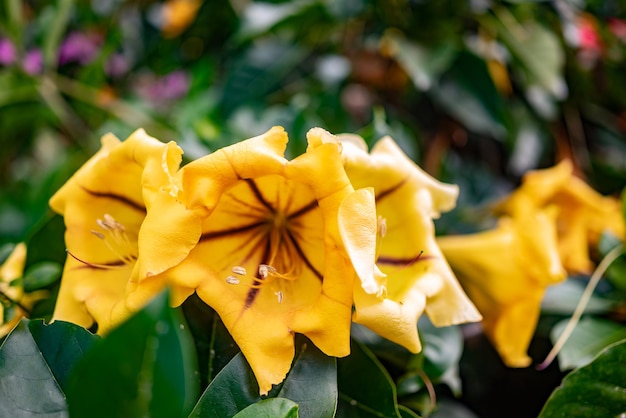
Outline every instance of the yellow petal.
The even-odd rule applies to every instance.
[[[375,190],[377,215],[380,219],[377,264],[387,277],[386,292],[376,297],[363,290],[363,285],[371,286],[370,282],[361,283],[361,287],[354,290],[355,306],[354,321],[365,325],[384,337],[396,342],[415,352],[420,349],[416,325],[424,310],[435,325],[442,326],[480,320],[480,315],[463,291],[435,243],[433,218],[454,207],[459,187],[438,182],[422,170],[404,154],[390,137],[385,137],[377,143],[369,155],[360,138],[353,136],[339,136],[343,141],[343,159],[350,179],[356,188],[371,187]]]
[[[103,136],[101,149],[76,172],[50,200],[51,207],[64,217],[66,227],[65,240],[68,256],[65,266],[53,319],[67,320],[89,328],[96,321],[101,334],[112,326],[111,313],[114,306],[125,298],[126,288],[138,255],[138,234],[146,214],[146,210],[161,192],[175,188],[173,174],[181,160],[182,151],[174,143],[164,144],[148,135],[142,130],[138,130],[122,143],[111,134]]]
[[[26,259],[26,245],[23,243],[19,243],[14,248],[12,252],[0,267],[0,281],[4,282],[8,284],[13,280],[22,277]]]
[[[566,276],[558,255],[555,216],[555,211],[524,213],[515,218],[502,218],[495,230],[462,236],[445,236],[437,239],[438,244],[462,283],[464,288],[483,316],[483,329],[506,364],[513,367],[526,367],[529,363],[526,351],[533,335],[539,313],[541,300],[545,289],[548,285],[562,281]]]

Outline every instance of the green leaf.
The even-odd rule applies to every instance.
[[[404,37],[401,33],[394,31],[390,31],[385,34],[382,40],[383,45],[388,49],[392,57],[396,59],[409,76],[416,87],[420,90],[425,91],[429,90],[436,81],[442,72],[446,70],[452,62],[456,54],[456,50],[452,43],[446,43],[440,46],[427,48],[412,41]]]
[[[417,414],[412,410],[402,405],[399,405],[398,407],[400,415],[403,418],[420,418],[418,414]]]
[[[626,291],[626,255],[622,254],[621,256],[614,260],[607,270],[606,275],[607,278],[614,286],[622,291]],[[609,233],[603,233],[598,245],[598,249],[602,257],[606,256],[612,249],[618,246],[622,246],[623,244],[621,240],[615,236]]]
[[[338,391],[337,386],[337,370],[336,359],[323,354],[311,341],[304,342],[305,338],[299,335],[296,338],[296,345],[301,348],[294,363],[277,396],[295,401],[299,406],[300,418],[324,418],[334,416],[337,406]]]
[[[288,399],[282,398],[270,398],[258,402],[247,407],[243,410],[235,415],[233,418],[298,418],[298,405],[294,402]]]
[[[573,332],[559,353],[558,357],[559,365],[561,370],[567,370],[583,366],[591,362],[596,355],[606,347],[611,344],[626,338],[626,329],[624,326],[608,320],[597,318],[588,317],[582,319],[577,325]],[[570,321],[567,319],[560,322],[554,326],[551,332],[551,339],[554,344]]]
[[[163,292],[144,308],[120,326],[109,333],[102,341],[95,345],[76,366],[69,379],[67,393],[70,414],[77,416],[104,417],[133,417],[137,416],[164,417],[179,417],[187,414],[197,397],[198,385],[195,367],[195,355],[191,339],[179,311],[168,307],[168,292]]]
[[[28,320],[22,320],[9,335],[0,348],[0,417],[68,417],[68,412],[65,397],[36,342],[28,328]]]
[[[200,398],[198,402],[189,416],[189,418],[230,418],[250,405],[261,400],[259,393],[259,388],[253,373],[245,359],[243,354],[239,353],[223,368],[211,382]]]
[[[350,355],[338,360],[338,370],[339,402],[336,418],[360,417],[379,417],[383,418],[400,417],[394,384],[387,372],[370,350],[359,342],[352,340]]]
[[[48,366],[55,377],[61,388],[66,389],[68,378],[74,366],[78,360],[82,358],[95,342],[99,341],[100,337],[92,334],[84,328],[69,322],[57,321],[47,325],[41,320],[32,320],[28,322],[28,329],[39,348]]]
[[[458,54],[450,70],[445,73],[437,85],[433,86],[432,93],[434,98],[439,105],[468,128],[473,131],[500,139],[506,135],[505,116],[503,110],[505,106],[489,73],[485,61],[467,51]]]
[[[560,387],[553,392],[541,412],[539,418],[567,417],[572,418],[593,418],[616,417],[621,416],[626,410],[626,374],[623,369],[626,362],[626,339],[608,347],[597,356],[592,363],[574,371],[565,377]]]
[[[320,418],[332,416],[336,408],[337,396],[336,360],[323,354],[316,346],[299,334],[296,339],[297,352],[291,370],[282,384],[270,393],[270,397],[287,398],[299,404],[299,413],[301,418]],[[251,405],[261,400],[258,384],[251,369],[241,353],[236,356],[223,368],[209,385],[189,417],[197,417],[226,418],[231,417]]]
[[[27,269],[23,279],[24,292],[31,292],[35,290],[43,288],[51,284],[60,278],[62,270],[61,265],[55,262],[38,262]]]
[[[547,288],[542,301],[542,311],[548,313],[552,313],[564,315],[572,315],[582,296],[587,283],[580,280],[570,278],[563,282],[550,286]],[[586,313],[593,313],[598,314],[608,312],[616,302],[605,298],[593,293],[584,311]]]

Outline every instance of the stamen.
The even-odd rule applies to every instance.
[[[283,299],[283,292],[279,290],[280,291],[275,292],[275,293],[277,296],[278,303],[282,303]]]
[[[101,233],[95,230],[90,230],[91,233],[100,239],[104,240],[105,239],[104,234]]]
[[[66,252],[73,258],[79,262],[92,268],[101,269],[113,269],[125,267],[125,263],[119,264],[105,264],[91,263],[84,260],[78,257],[71,252],[67,249],[66,248]]]
[[[384,238],[387,232],[387,223],[385,218],[380,215],[377,218],[377,231],[381,238]]]
[[[245,267],[241,266],[235,266],[232,268],[232,272],[239,275],[243,275],[243,276],[247,275],[247,271],[246,271]]]
[[[235,285],[239,284],[240,282],[239,278],[238,278],[234,276],[228,276],[226,279],[226,281],[228,284]]]

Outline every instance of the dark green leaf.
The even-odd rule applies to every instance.
[[[61,276],[62,268],[57,262],[38,262],[27,269],[23,279],[24,292],[30,292],[47,286],[56,281]]]
[[[298,418],[298,405],[294,402],[288,399],[282,398],[270,398],[258,402],[247,407],[243,410],[235,415],[233,418]]]
[[[623,254],[612,262],[606,272],[606,276],[611,283],[617,288],[623,291],[626,291],[626,255]],[[603,233],[598,245],[598,249],[603,257],[607,255],[612,249],[623,244],[619,238],[609,233]]]
[[[64,395],[47,364],[45,359],[35,340],[29,331],[27,320],[22,320],[6,339],[0,348],[0,417],[68,417],[68,412]]]
[[[76,362],[83,357],[85,353],[99,338],[83,328],[72,323],[61,321],[56,321],[49,325],[44,324],[43,320],[33,320],[28,323],[28,328],[33,338],[37,344],[48,366],[55,377],[61,388],[65,389],[69,375]]]
[[[396,396],[396,391],[393,382],[387,372],[369,349],[353,339],[351,346],[351,355],[338,360],[338,373],[339,401],[336,417],[340,418],[359,417],[400,417]]]
[[[69,379],[66,393],[71,414],[77,416],[104,417],[132,417],[139,416],[162,417],[180,417],[189,412],[197,395],[197,377],[195,373],[195,356],[192,343],[179,311],[168,307],[168,293],[164,292],[118,328],[113,330],[100,342],[94,346],[76,366]]]
[[[299,413],[301,418],[319,418],[333,416],[337,401],[336,359],[325,355],[304,337],[297,335],[296,340],[297,352],[291,370],[282,384],[270,393],[269,397],[287,398],[299,404]],[[189,417],[201,417],[222,418],[231,417],[250,405],[261,400],[258,385],[252,371],[241,353],[231,360],[220,372],[210,384]]]
[[[253,373],[243,355],[239,353],[219,372],[209,385],[189,416],[189,418],[228,418],[233,416],[248,406],[261,400],[259,393],[259,388]]]
[[[570,370],[588,364],[603,349],[609,345],[621,340],[626,339],[626,328],[622,325],[605,319],[588,317],[580,320],[573,332],[559,353],[558,359],[561,370]],[[551,341],[555,343],[567,325],[569,318],[560,322],[553,327],[551,334]]]
[[[485,61],[470,53],[464,52],[458,55],[451,69],[444,74],[439,83],[433,87],[432,92],[437,103],[469,129],[478,133],[485,134],[500,139],[504,137],[506,133],[504,109],[504,104],[488,71]]]
[[[626,362],[626,339],[608,347],[597,356],[592,363],[574,371],[565,377],[560,387],[553,392],[540,414],[540,418],[566,417],[571,418],[593,418],[616,417],[622,416],[626,409],[626,374],[623,369]]]
[[[420,418],[418,414],[417,414],[412,410],[402,405],[399,405],[398,407],[400,415],[400,417],[405,418]]]
[[[280,391],[277,396],[295,401],[299,406],[299,418],[324,418],[334,416],[337,405],[337,372],[336,359],[323,354],[312,342],[305,342],[298,335],[296,343],[300,351],[297,355],[293,365]]]
[[[571,315],[574,311],[580,300],[587,283],[577,279],[570,279],[547,288],[542,301],[542,311],[564,315]],[[616,302],[602,297],[594,293],[589,300],[584,311],[586,313],[607,313]]]

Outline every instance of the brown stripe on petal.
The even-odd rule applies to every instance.
[[[321,281],[323,281],[323,274],[318,271],[307,257],[295,238],[290,231],[287,231],[287,236],[294,247],[296,251],[302,260],[312,273]]]
[[[421,251],[417,256],[409,258],[402,258],[383,256],[379,256],[377,260],[377,264],[394,266],[399,267],[409,267],[419,261],[423,261],[430,260],[436,258],[433,256],[423,255],[423,251]]]
[[[395,185],[388,189],[382,191],[377,194],[376,194],[375,198],[377,203],[381,200],[385,198],[400,188],[408,180],[408,176]]]
[[[240,227],[222,230],[203,233],[200,238],[200,242],[231,235],[235,235],[243,233],[248,232],[254,229],[267,224],[267,221],[260,221],[251,224]]]
[[[97,198],[101,198],[110,199],[141,212],[146,212],[146,208],[141,204],[137,203],[126,197],[112,193],[98,192],[91,190],[81,185],[78,185],[81,189],[90,195]]]
[[[247,294],[244,305],[244,309],[247,309],[251,307],[259,293],[261,289],[259,285],[256,287],[251,287]],[[271,245],[270,240],[271,239],[267,238],[265,246],[264,252],[261,259],[263,261],[258,265],[266,263],[269,257],[271,250]],[[259,268],[258,266],[255,276],[255,284],[260,284],[264,279],[259,272]]]
[[[274,213],[277,211],[275,209],[264,197],[256,184],[253,179],[245,179],[246,183],[248,184],[258,201],[264,206],[272,213]]]
[[[289,215],[288,214],[288,219],[293,219],[303,215],[317,208],[318,204],[317,200],[315,200],[298,210]]]

